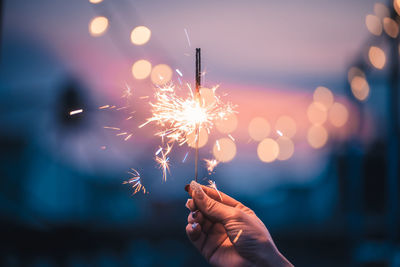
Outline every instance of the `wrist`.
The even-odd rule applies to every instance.
[[[271,267],[292,267],[295,265],[292,265],[277,249],[274,244],[273,247],[265,251],[259,255],[259,258],[257,262],[256,261],[256,266]]]

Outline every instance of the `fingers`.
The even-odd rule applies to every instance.
[[[201,226],[204,222],[204,217],[200,211],[196,210],[197,211],[191,212],[189,213],[188,218],[188,223],[199,223]]]
[[[192,193],[193,200],[195,205],[206,217],[215,222],[220,222],[222,223],[226,221],[234,215],[236,211],[233,207],[223,204],[211,198],[205,193],[200,185],[193,180],[190,185]]]
[[[185,205],[189,210],[193,212],[193,211],[197,210],[197,209],[193,200],[192,199],[188,199]]]
[[[187,224],[186,228],[186,232],[189,239],[196,248],[201,252],[201,249],[204,242],[206,238],[206,235],[202,232],[202,228],[200,224],[196,223],[192,223],[194,224]]]
[[[243,205],[240,202],[231,197],[220,191],[218,191],[218,192],[213,188],[208,187],[203,185],[201,185],[201,186],[203,190],[207,195],[215,200],[216,200],[223,203],[224,204],[233,207],[235,207],[239,205]],[[185,186],[185,190],[189,193],[190,196],[192,196],[192,190],[189,184],[188,186]]]

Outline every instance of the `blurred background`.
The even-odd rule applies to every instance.
[[[203,71],[202,84],[209,88],[219,84],[217,92],[224,100],[236,104],[238,113],[220,123],[200,140],[200,181],[214,180],[219,188],[253,209],[267,226],[282,253],[297,266],[400,266],[399,225],[399,25],[400,1],[353,0],[261,1],[98,0],[51,1],[1,0],[0,109],[0,266],[208,266],[186,238],[185,229],[188,211],[184,206],[188,196],[182,188],[194,178],[194,151],[186,145],[174,149],[170,155],[170,172],[165,183],[154,158],[160,142],[152,125],[138,128],[149,116],[155,86],[173,82],[177,85],[194,82],[194,49],[201,46]],[[123,182],[130,178],[130,168],[136,169],[146,190],[137,193]],[[221,162],[210,175],[203,159],[215,159]]]

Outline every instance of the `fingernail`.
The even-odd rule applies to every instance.
[[[198,211],[197,209],[196,211],[192,212],[192,217],[195,219],[197,217]]]
[[[190,189],[195,193],[193,194],[197,197],[195,198],[202,199],[204,197],[204,193],[201,187],[197,182],[193,181],[190,184]],[[193,195],[192,196],[193,198]]]
[[[193,223],[192,225],[192,229],[195,229],[197,227],[198,223]]]
[[[185,207],[189,209],[190,211],[189,202],[192,200],[190,198],[186,200],[188,201],[186,202]]]
[[[189,188],[190,186],[188,183],[187,186],[186,184],[184,188],[186,192],[189,192]]]

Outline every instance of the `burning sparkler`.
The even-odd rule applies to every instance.
[[[197,179],[198,167],[198,155],[199,133],[201,129],[205,129],[209,133],[216,121],[225,119],[233,113],[235,107],[230,103],[224,104],[215,93],[217,87],[212,88],[214,100],[210,102],[202,100],[200,93],[201,78],[200,49],[196,49],[196,85],[195,92],[187,82],[188,95],[184,98],[178,94],[181,88],[176,86],[172,83],[162,86],[158,86],[155,95],[155,101],[149,103],[152,108],[152,117],[148,118],[145,122],[138,127],[140,128],[154,121],[161,128],[155,135],[161,137],[164,142],[165,138],[168,144],[176,142],[180,145],[193,142],[190,137],[195,135],[194,146],[196,150],[195,159],[195,180]],[[166,155],[160,157],[156,156],[156,161],[163,170],[163,180],[165,181],[168,162]]]
[[[145,188],[142,184],[140,175],[138,171],[132,168],[130,172],[127,172],[133,176],[128,180],[123,182],[123,184],[130,184],[134,190],[133,194],[135,194],[138,192],[143,191],[144,195],[146,193],[146,189]]]

